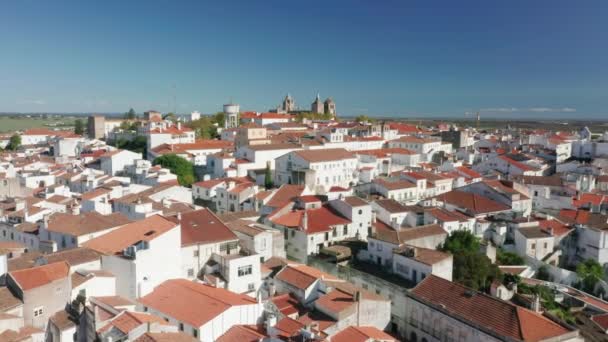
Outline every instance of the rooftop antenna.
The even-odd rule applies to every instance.
[[[476,122],[476,129],[479,130],[480,118],[480,113],[481,112],[477,111]]]

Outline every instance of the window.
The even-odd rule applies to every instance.
[[[405,275],[409,275],[409,267],[405,265],[400,263],[396,263],[396,271]]]
[[[252,266],[250,265],[246,265],[248,266],[242,266],[238,268],[238,275],[239,277],[248,275],[252,274]]]
[[[255,289],[255,284],[253,283],[249,283],[248,286],[248,290],[250,291],[254,291]]]
[[[198,250],[194,250],[193,252],[193,256],[196,257],[200,256],[199,255],[199,251]]]
[[[382,244],[377,244],[377,251],[382,251]]]
[[[193,331],[192,332],[194,337],[197,338],[198,338],[198,330],[194,328],[193,327]]]
[[[36,307],[38,308],[34,308],[34,317],[38,317],[42,315],[43,315],[43,307]]]
[[[548,243],[546,242],[544,242],[544,248],[547,249],[548,247]]]
[[[344,225],[343,228],[343,235],[346,235],[344,236],[348,235],[348,229],[347,225]]]
[[[183,323],[179,323],[179,331],[184,331],[184,327]]]
[[[360,209],[359,208],[358,214],[361,215],[362,215],[363,211]]]
[[[193,277],[194,275],[194,270],[191,268],[189,268],[187,272],[188,273],[188,277]]]
[[[536,244],[534,243],[532,243],[531,248],[531,249],[535,249],[536,248]]]

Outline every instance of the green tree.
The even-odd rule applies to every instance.
[[[537,279],[547,281],[551,281],[551,275],[549,271],[548,266],[544,265],[540,267],[539,268],[536,275],[536,277]]]
[[[498,249],[497,254],[497,262],[501,265],[524,265],[525,263],[524,259],[520,256],[512,252],[503,251],[502,249]]]
[[[75,122],[74,133],[80,135],[84,134],[84,124],[82,120],[80,119],[76,119]]]
[[[265,174],[265,188],[267,189],[271,189],[273,186],[272,173],[269,162],[266,167]]]
[[[224,127],[226,117],[224,112],[218,112],[214,115],[213,116],[212,121],[215,125],[216,124],[221,127]],[[238,117],[237,120],[238,122]]]
[[[205,116],[197,120],[189,122],[187,126],[191,128],[195,131],[196,137],[200,139],[209,139],[214,138],[218,136],[217,131],[217,127],[212,117]]]
[[[502,281],[502,277],[501,273],[497,266],[493,264],[488,257],[480,253],[480,243],[478,238],[468,231],[454,231],[446,240],[440,249],[453,255],[453,280],[475,290],[486,290],[494,280]]]
[[[170,112],[166,114],[161,117],[165,120],[177,121],[177,117],[174,113]]]
[[[470,232],[466,230],[459,230],[455,231],[447,237],[442,247],[442,250],[450,252],[453,254],[459,253],[466,252],[478,253],[480,248],[480,243],[478,238]]]
[[[584,291],[589,293],[593,293],[598,282],[603,279],[604,275],[604,271],[602,266],[596,260],[592,259],[588,259],[583,262],[577,265],[576,272],[578,276],[580,281],[578,285]]]
[[[358,115],[355,119],[356,122],[369,122],[371,123],[375,122],[375,119],[368,117],[370,116],[364,115]]]
[[[124,118],[127,120],[132,120],[136,119],[137,115],[133,108],[130,108],[128,112],[125,113]]]
[[[194,165],[189,161],[175,154],[166,154],[157,158],[153,162],[154,165],[161,165],[162,167],[167,168],[173,173],[177,176],[179,184],[185,186],[189,186],[196,181],[194,170]]]
[[[21,136],[17,134],[13,134],[15,135],[12,135],[7,146],[6,145],[6,150],[11,150],[13,151],[18,149],[21,145]]]

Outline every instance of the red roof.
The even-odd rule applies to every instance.
[[[295,185],[285,184],[280,187],[272,196],[266,205],[266,206],[274,208],[282,207],[295,199],[296,197],[301,196],[304,190],[304,185]]]
[[[474,193],[470,193],[458,190],[455,190],[436,196],[436,198],[441,201],[463,209],[469,210],[474,214],[481,214],[504,211],[508,210],[511,208],[503,204],[492,200],[488,198]]]
[[[293,294],[289,293],[284,294],[280,295],[270,298],[270,300],[277,308],[283,315],[288,316],[301,312],[305,310],[300,304],[297,298]]]
[[[392,129],[398,130],[399,134],[416,133],[420,131],[422,131],[415,125],[408,124],[402,123],[398,123],[394,122],[389,124],[389,127]]]
[[[583,207],[588,205],[599,206],[605,203],[608,203],[608,196],[600,194],[586,193],[580,194],[580,198],[577,198],[573,199],[573,205],[578,208]]]
[[[497,157],[503,160],[517,168],[523,171],[531,171],[535,170],[534,168],[528,165],[518,161],[516,161],[504,155],[501,155]]]
[[[605,314],[600,314],[592,316],[591,319],[594,322],[599,326],[605,331],[608,331],[608,313],[603,313]]]
[[[305,231],[308,234],[322,233],[323,232],[330,231],[332,226],[350,224],[351,221],[337,214],[325,206],[324,207],[313,209],[292,211],[278,217],[269,219],[275,224],[293,228],[298,228]],[[307,216],[307,226],[304,228],[304,216],[305,212]]]
[[[11,277],[23,291],[25,291],[49,284],[50,283],[68,277],[70,268],[68,263],[64,261],[52,263],[46,265],[14,271],[9,273]]]
[[[194,245],[195,244],[204,244],[213,242],[238,240],[238,238],[215,214],[205,207],[204,209],[183,213],[181,215],[181,219],[180,223],[181,227],[181,240],[182,246]]]
[[[461,167],[456,167],[456,171],[466,177],[471,178],[482,178],[481,174],[469,168],[464,166],[459,166]]]
[[[176,227],[177,224],[159,215],[154,215],[144,219],[124,225],[117,229],[86,242],[84,246],[105,254],[111,255],[121,253],[124,249],[141,241],[150,241]]]
[[[351,159],[356,158],[354,154],[342,148],[336,148],[334,149],[308,150],[298,150],[292,152],[306,161],[313,163],[318,162],[325,162],[342,160],[347,159]]]
[[[377,341],[390,342],[397,341],[397,339],[378,329],[374,327],[370,326],[350,326],[345,329],[332,336],[331,339],[332,342],[360,342]]]
[[[185,153],[189,151],[196,150],[215,150],[228,149],[234,147],[234,143],[230,141],[220,140],[214,140],[211,139],[207,140],[198,140],[193,143],[169,144],[163,144],[156,147],[151,150],[157,154],[172,153]]]
[[[275,278],[291,285],[299,289],[306,289],[312,285],[317,279],[334,280],[338,279],[331,275],[309,266],[301,264],[289,264],[283,268],[280,272],[278,272]]]
[[[438,277],[430,274],[410,292],[413,298],[417,300],[422,300],[424,304],[444,312],[448,315],[473,325],[478,329],[498,336],[511,338],[516,340],[537,341],[554,338],[570,333],[568,329],[537,313],[482,293],[472,291],[464,286]]]
[[[262,340],[268,336],[265,330],[262,326],[250,325],[234,325],[229,329],[221,336],[215,342],[258,342]]]
[[[542,221],[537,221],[539,222],[539,226],[546,231],[553,230],[553,235],[558,236],[562,236],[568,234],[571,230],[568,226],[561,222],[557,220],[540,220]]]
[[[589,220],[589,211],[583,210],[579,210],[563,209],[559,211],[559,216],[565,218],[578,224],[586,224]]]
[[[234,306],[251,305],[258,305],[255,299],[246,295],[237,294],[221,288],[217,288],[201,283],[197,283],[183,279],[173,279],[164,282],[155,288],[153,292],[139,299],[140,303],[175,319],[197,328],[202,326],[230,308]]]
[[[278,332],[278,336],[284,339],[288,339],[300,334],[301,329],[306,326],[300,322],[288,317],[284,317],[284,318],[277,322],[277,323],[274,327]]]
[[[183,126],[179,129],[174,126],[170,126],[172,127],[163,128],[162,130],[159,128],[154,129],[150,130],[150,134],[175,134],[175,135],[184,133],[185,132],[191,132],[192,130],[191,128]]]
[[[110,330],[111,328],[115,328],[125,334],[129,334],[133,330],[142,325],[142,324],[153,323],[164,325],[169,325],[166,321],[160,317],[145,313],[124,311],[120,313],[107,324],[98,330],[100,332],[104,332]]]
[[[285,119],[289,120],[293,117],[291,115],[285,114],[274,113],[270,112],[265,112],[267,113],[262,113],[257,116],[258,117],[264,119]]]

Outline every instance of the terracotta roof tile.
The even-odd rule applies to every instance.
[[[50,283],[68,277],[70,268],[67,262],[58,262],[49,264],[31,268],[9,272],[9,274],[23,291],[25,291],[49,284]]]
[[[246,325],[234,325],[229,329],[221,336],[215,342],[258,342],[267,337],[264,327],[260,326]]]
[[[200,341],[193,337],[183,332],[147,332],[133,341],[136,342],[193,342]],[[238,340],[241,342],[246,342],[242,340]]]
[[[180,223],[181,227],[181,240],[182,246],[186,246],[196,244],[204,244],[214,242],[238,240],[238,238],[215,214],[208,209],[202,209],[182,214]]]
[[[86,242],[84,246],[105,254],[111,255],[120,253],[126,248],[140,241],[150,241],[176,227],[177,224],[159,215],[154,215],[141,220],[124,225],[117,229]]]
[[[102,231],[127,224],[127,223],[131,222],[127,217],[119,213],[113,213],[109,215],[103,215],[94,211],[74,215],[63,213],[56,213],[50,216],[49,219],[47,229],[50,231],[75,236],[79,236]]]
[[[295,199],[296,197],[301,196],[304,191],[304,186],[300,185],[295,185],[285,184],[280,187],[272,196],[266,205],[266,206],[274,208],[282,207]]]
[[[312,267],[300,264],[290,264],[285,267],[276,275],[276,279],[289,284],[299,289],[306,289],[319,279],[325,279],[334,280],[338,279],[331,275]]]
[[[483,214],[510,210],[510,207],[480,195],[474,193],[470,193],[458,190],[454,190],[437,196],[435,198],[443,202],[445,202],[460,208],[468,210],[473,214]]]
[[[321,162],[337,161],[338,160],[352,159],[356,157],[354,154],[342,148],[338,148],[334,149],[307,150],[302,150],[294,151],[293,153],[305,160],[312,163]]]
[[[256,300],[246,295],[237,294],[221,288],[217,288],[207,285],[199,283],[195,283],[184,279],[167,280],[155,288],[153,292],[139,299],[140,303],[157,311],[198,328],[211,320],[231,307],[245,305],[256,305]]]
[[[461,285],[435,276],[430,274],[409,293],[411,297],[447,314],[474,325],[483,331],[502,337],[506,337],[521,341],[538,341],[553,338],[566,334],[571,331],[550,320],[542,315],[482,293],[474,292]]]
[[[345,329],[332,336],[331,341],[334,342],[365,342],[372,341],[395,342],[398,340],[393,337],[382,331],[374,327],[368,326],[350,326]]]

